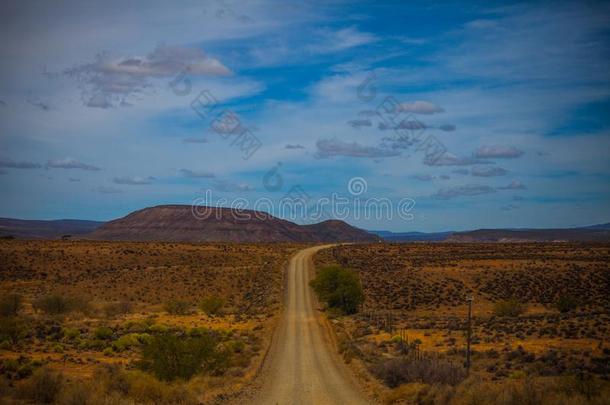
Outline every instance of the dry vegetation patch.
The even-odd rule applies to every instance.
[[[357,360],[387,388],[378,388],[389,402],[422,403],[494,403],[493,395],[483,395],[486,390],[510,399],[507,403],[597,403],[608,396],[610,365],[610,244],[546,243],[518,244],[476,244],[412,243],[408,244],[379,244],[343,245],[319,252],[315,259],[316,267],[339,265],[357,272],[366,297],[357,315],[336,316],[333,322],[345,360]],[[463,375],[466,350],[466,331],[467,299],[474,296],[471,379]]]
[[[0,397],[19,403],[104,403],[103,398],[114,398],[113,403],[200,403],[230,396],[254,376],[263,357],[282,299],[284,268],[291,254],[302,247],[288,244],[196,244],[63,241],[0,241]]]

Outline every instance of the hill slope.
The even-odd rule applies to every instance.
[[[298,225],[289,221],[277,218],[265,213],[246,210],[239,212],[226,208],[209,207],[207,218],[196,218],[190,205],[162,205],[135,211],[122,218],[108,222],[87,236],[88,239],[105,240],[205,242],[321,242],[366,241],[374,242],[380,240],[377,236],[349,225],[341,221],[327,221],[312,225]]]

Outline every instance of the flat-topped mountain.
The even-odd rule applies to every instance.
[[[87,239],[106,240],[154,241],[199,242],[349,242],[354,241],[375,242],[381,239],[377,236],[338,220],[332,220],[310,225],[299,225],[262,212],[247,210],[237,211],[229,208],[209,207],[197,207],[195,214],[191,205],[162,205],[136,211],[124,217],[106,223],[87,236]]]

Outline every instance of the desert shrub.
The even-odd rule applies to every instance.
[[[555,302],[555,306],[557,310],[563,313],[569,312],[577,308],[578,304],[578,301],[576,297],[570,294],[560,294],[557,298]]]
[[[462,381],[465,377],[465,372],[462,367],[443,360],[426,358],[414,359],[404,357],[382,361],[375,365],[371,371],[388,386],[394,388],[402,384],[416,382],[427,384],[437,384],[456,385]]]
[[[99,383],[105,393],[108,394],[114,392],[125,395],[130,391],[130,382],[125,371],[117,364],[104,364],[95,369],[93,377],[94,380]]]
[[[20,341],[26,337],[28,333],[28,329],[27,325],[24,321],[17,317],[2,317],[0,320],[0,342],[9,342],[14,345],[18,344]]]
[[[103,310],[105,315],[110,318],[126,314],[132,312],[133,306],[131,302],[123,300],[123,301],[108,303],[104,305]]]
[[[64,384],[64,379],[61,374],[46,367],[41,367],[27,380],[22,384],[20,392],[20,396],[35,403],[49,404],[54,402],[58,397]]]
[[[152,333],[159,334],[167,333],[168,332],[170,328],[166,325],[162,324],[155,324],[151,326],[147,329]]]
[[[171,381],[177,379],[187,380],[200,372],[212,374],[219,374],[226,368],[228,361],[228,352],[218,349],[218,339],[210,334],[194,337],[180,337],[169,334],[165,334],[154,337],[145,345],[142,352],[141,368],[152,373],[161,380]]]
[[[80,330],[77,328],[72,328],[68,327],[63,329],[63,333],[65,338],[69,340],[73,340],[80,336]]]
[[[92,403],[92,397],[93,395],[92,390],[89,384],[81,383],[77,383],[73,384],[70,384],[67,388],[63,389],[59,396],[57,403],[60,405],[88,405]]]
[[[34,308],[50,315],[59,315],[64,314],[72,310],[72,302],[66,297],[56,294],[51,294],[39,298],[35,300],[32,304]]]
[[[12,379],[22,379],[28,377],[32,374],[34,369],[40,365],[40,363],[36,361],[32,361],[28,357],[20,356],[21,357],[10,359],[5,359],[0,362],[0,373],[5,375]]]
[[[364,301],[364,296],[358,276],[354,271],[337,266],[330,266],[322,268],[318,271],[316,277],[310,283],[320,300],[326,302],[329,307],[339,309],[348,314],[357,313],[359,305]]]
[[[172,300],[165,303],[165,308],[168,313],[174,315],[184,315],[188,314],[191,308],[191,303],[181,300]]]
[[[216,296],[209,296],[203,298],[200,303],[200,307],[207,315],[211,316],[219,314],[220,310],[221,310],[225,303],[224,299],[220,297]]]
[[[111,328],[104,326],[99,326],[101,327],[97,327],[94,331],[93,334],[96,339],[103,340],[107,340],[111,338],[113,336],[114,332]]]
[[[150,341],[151,337],[147,334],[130,333],[122,336],[114,342],[112,343],[112,347],[119,352],[135,347],[139,346]]]
[[[129,391],[128,396],[133,399],[136,403],[155,404],[174,404],[187,405],[200,403],[183,384],[179,383],[168,384],[158,380],[152,376],[138,371],[133,371],[126,374],[129,381]]]
[[[0,316],[9,317],[16,317],[19,313],[23,306],[23,301],[22,296],[16,293],[9,293],[0,298]]]
[[[502,300],[495,303],[493,307],[493,311],[494,315],[502,317],[516,317],[525,312],[526,306],[518,300],[514,298]]]

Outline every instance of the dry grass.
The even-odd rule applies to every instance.
[[[529,378],[546,399],[534,403],[554,403],[537,380],[547,378],[592,378],[608,391],[610,368],[610,248],[609,244],[441,244],[418,243],[402,244],[345,245],[322,251],[314,258],[318,267],[339,264],[357,271],[365,292],[365,301],[359,314],[337,318],[333,324],[350,359],[356,358],[369,370],[383,369],[385,362],[406,356],[424,356],[460,365],[465,361],[467,298],[473,295],[473,361],[472,372],[478,380],[499,385],[497,390],[508,398],[519,397],[522,386],[509,388],[506,384],[519,378]],[[400,400],[402,390],[405,397],[417,397],[420,387],[412,385],[391,391],[381,388],[392,402]],[[557,393],[559,403],[572,396],[575,403],[597,403],[579,393]],[[461,385],[450,390],[464,403],[466,396]],[[563,297],[570,297],[569,310],[560,304]],[[472,385],[468,395],[475,395],[474,391],[490,389]]]
[[[0,341],[0,386],[7,388],[6,398],[19,398],[19,388],[35,383],[32,373],[44,383],[42,369],[60,373],[64,382],[56,401],[71,404],[79,398],[100,397],[102,388],[93,376],[105,365],[114,365],[132,381],[129,393],[112,391],[117,403],[134,400],[148,401],[149,396],[185,398],[182,403],[211,401],[216,397],[230,395],[254,376],[267,346],[282,299],[284,268],[291,254],[302,247],[288,244],[204,244],[94,242],[82,241],[0,241],[0,294],[17,293],[22,301],[16,318],[12,312],[1,324],[26,329],[12,331],[17,338]],[[167,333],[195,336],[206,329],[218,336],[222,351],[231,352],[231,359],[223,376],[202,376],[194,378],[199,382],[168,385],[136,371],[142,348],[151,336]],[[200,309],[202,299],[211,295],[223,301],[222,308],[209,315]],[[184,302],[174,312],[176,302]],[[76,389],[81,384],[85,390]]]

